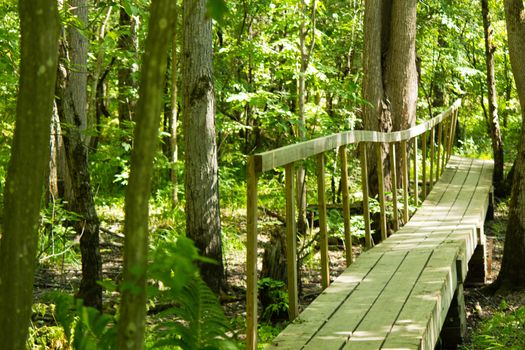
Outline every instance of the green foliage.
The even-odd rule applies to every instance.
[[[155,298],[156,302],[163,301],[173,302],[176,304],[157,315],[159,321],[152,330],[156,341],[153,347],[178,347],[185,350],[202,349],[236,349],[234,343],[226,337],[226,333],[229,329],[229,324],[219,303],[216,296],[202,280],[198,274],[198,269],[194,262],[209,262],[198,255],[197,250],[190,239],[179,237],[175,243],[168,242],[160,243],[153,253],[153,261],[150,267],[150,276],[156,283],[150,290],[151,295]]]
[[[267,323],[277,319],[282,319],[283,315],[287,315],[289,305],[288,294],[286,288],[286,283],[266,277],[259,280],[257,282],[259,293],[261,297],[264,309],[261,315],[261,320],[263,323]]]
[[[499,309],[491,318],[484,320],[472,338],[472,349],[489,349],[493,350],[500,349],[506,349],[519,350],[525,348],[525,307],[521,307],[516,310],[510,311],[503,301]]]
[[[73,222],[79,221],[82,217],[76,213],[66,210],[64,204],[61,200],[49,202],[47,207],[41,210],[41,223],[39,235],[39,248],[37,254],[37,260],[41,263],[48,260],[55,262],[61,261],[62,262],[75,260],[77,256],[77,252],[73,248],[77,245],[74,241],[75,232],[72,226]]]

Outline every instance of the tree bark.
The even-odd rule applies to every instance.
[[[87,127],[87,62],[88,42],[86,37],[76,28],[70,26],[66,30],[67,39],[63,40],[60,51],[61,63],[58,72],[56,92],[58,97],[57,102],[58,113],[63,129],[63,139],[67,166],[71,183],[71,190],[72,196],[68,209],[82,216],[78,221],[74,221],[72,225],[80,239],[80,246],[82,265],[82,277],[77,297],[83,299],[85,305],[94,307],[98,309],[102,309],[102,287],[96,283],[102,279],[102,266],[99,248],[99,220],[96,212],[93,194],[91,188],[88,161],[88,139],[85,132]],[[67,4],[71,12],[83,26],[87,25],[88,9],[87,0],[70,0]]]
[[[4,193],[3,227],[0,233],[0,334],[2,349],[11,350],[25,349],[31,312],[34,268],[37,243],[40,206],[43,192],[46,168],[49,160],[50,123],[52,114],[58,50],[59,20],[56,0],[19,0],[18,7],[20,18],[21,40],[20,84],[18,93],[16,125]]]
[[[515,165],[514,176],[509,212],[509,216],[501,270],[495,284],[500,288],[525,288],[525,282],[525,248],[525,65],[522,64],[525,60],[525,8],[522,0],[504,0],[509,49],[511,65],[521,106],[522,122],[518,153]]]
[[[212,20],[207,14],[206,0],[183,0],[183,40],[182,63],[183,99],[183,121],[185,141],[185,162],[186,228],[187,236],[193,240],[202,255],[215,260],[216,264],[201,264],[201,273],[204,280],[213,291],[218,292],[224,282],[224,271],[222,257],[222,246],[220,216],[216,138],[215,131],[215,102],[212,69]]]
[[[363,98],[370,103],[363,107],[364,129],[387,132],[401,130],[411,127],[415,124],[415,117],[417,93],[417,87],[416,48],[415,48],[417,0],[371,0],[365,2],[364,35],[365,33]],[[370,195],[374,196],[378,194],[377,161],[372,145],[368,152],[369,186]],[[384,182],[386,190],[391,189],[390,166],[387,144],[382,146]]]
[[[133,78],[134,69],[133,68],[135,61],[133,58],[138,50],[137,43],[137,37],[135,21],[126,11],[124,7],[121,7],[119,14],[119,24],[120,28],[125,30],[120,36],[118,40],[118,48],[127,56],[119,66],[118,71],[118,113],[120,122],[133,120],[135,104],[132,91],[137,87]]]
[[[124,265],[123,280],[121,286],[121,301],[120,318],[118,328],[118,349],[143,349],[146,311],[146,280],[148,241],[148,228],[149,214],[148,201],[150,196],[154,157],[158,142],[158,130],[163,103],[163,94],[166,76],[168,48],[174,25],[176,2],[171,0],[152,0],[150,7],[150,19],[142,66],[142,76],[139,89],[139,98],[136,108],[136,125],[134,133],[134,145],[131,157],[130,175],[125,202],[125,226]]]
[[[481,0],[483,22],[485,43],[485,52],[487,76],[488,98],[488,103],[489,109],[488,118],[490,129],[494,162],[493,182],[497,196],[502,196],[505,194],[504,173],[504,162],[503,143],[499,123],[494,64],[494,54],[496,49],[493,43],[493,30],[490,19],[488,0]]]
[[[178,143],[177,138],[178,134],[177,130],[178,124],[178,88],[177,83],[179,60],[178,62],[177,47],[178,40],[177,35],[177,26],[178,10],[175,16],[175,27],[172,41],[171,64],[172,70],[171,75],[170,118],[171,116],[170,129],[170,155],[172,165],[171,166],[170,177],[173,188],[172,195],[172,205],[174,208],[179,204],[178,191]]]

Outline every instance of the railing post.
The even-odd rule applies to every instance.
[[[408,180],[408,168],[407,141],[405,140],[400,142],[401,148],[400,152],[401,154],[402,180],[403,194],[404,206],[403,215],[403,219],[405,225],[408,222],[409,218],[409,210],[408,187],[409,187]]]
[[[342,189],[343,211],[344,232],[345,242],[345,251],[346,263],[348,267],[353,261],[352,252],[352,238],[350,218],[349,190],[348,175],[347,147],[342,145],[339,149],[339,153],[341,172],[341,185]]]
[[[290,163],[285,166],[285,180],[286,202],[286,238],[287,244],[286,248],[287,268],[288,289],[289,309],[289,317],[290,321],[294,320],[299,314],[298,303],[297,273],[296,226],[294,191],[294,180],[295,174],[294,163]]]
[[[427,157],[427,132],[425,131],[422,135],[422,177],[423,175],[422,184],[422,198],[423,202],[426,199],[427,195],[427,173],[426,175],[427,169],[426,163]]]
[[[328,247],[327,224],[326,202],[325,197],[325,165],[324,154],[322,153],[317,156],[317,173],[318,195],[318,206],[319,214],[320,236],[321,260],[321,281],[323,289],[327,288],[330,284]]]
[[[442,134],[442,122],[438,124],[437,146],[436,168],[436,175],[435,173],[436,179],[436,183],[439,179],[440,175],[440,165],[441,161],[440,160],[441,156]]]
[[[451,115],[445,122],[444,120],[443,133],[443,152],[442,159],[441,174],[444,170],[447,162],[448,142],[448,137],[450,125]]]
[[[367,158],[367,152],[366,143],[362,142],[359,144],[360,150],[361,176],[363,199],[362,198],[363,208],[363,215],[365,227],[365,247],[368,249],[372,248],[373,243],[372,241],[370,223],[369,201],[368,196],[369,195],[368,188],[368,181]]]
[[[397,167],[396,152],[396,148],[395,143],[390,143],[390,167],[392,182],[392,191],[393,213],[393,228],[394,232],[399,230],[399,216],[398,212],[397,183]]]
[[[434,185],[434,172],[435,152],[435,127],[431,127],[430,138],[430,181],[429,192],[431,191]]]
[[[453,113],[451,121],[450,135],[449,139],[448,150],[448,158],[449,160],[452,153],[454,143],[455,133],[457,122],[457,118],[459,110],[460,109],[456,109]]]
[[[417,159],[418,157],[417,152],[418,144],[417,140],[417,136],[413,138],[413,164],[414,192],[414,200],[415,206],[419,206],[419,193],[418,174],[418,168]]]
[[[249,156],[247,162],[247,251],[247,268],[246,272],[247,276],[247,289],[246,294],[247,302],[247,349],[252,350],[257,350],[257,309],[258,305],[257,298],[257,189],[258,175],[255,166],[255,160],[253,156]]]
[[[386,217],[385,203],[384,176],[383,166],[382,151],[382,143],[375,143],[376,155],[377,166],[378,182],[378,196],[380,208],[380,226],[381,224],[380,232],[382,241],[387,238]]]

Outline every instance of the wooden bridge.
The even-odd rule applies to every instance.
[[[305,142],[249,157],[248,199],[247,302],[247,349],[256,349],[257,309],[257,184],[259,174],[284,165],[286,172],[287,269],[290,317],[293,321],[272,343],[270,349],[433,349],[441,338],[444,345],[453,346],[461,339],[465,329],[465,314],[463,296],[463,284],[469,271],[473,278],[484,283],[485,273],[485,243],[483,224],[491,196],[492,162],[451,156],[460,100],[444,113],[411,129],[390,133],[382,133],[367,131],[351,131]],[[294,169],[295,163],[312,156],[317,157],[318,200],[320,225],[321,273],[324,290],[300,315],[298,309],[294,191]],[[382,142],[390,144],[390,164],[401,164],[402,220],[405,225],[387,238],[386,198],[383,183],[383,166],[381,157],[377,156],[379,175],[379,191],[381,243],[374,246],[370,228],[367,175],[367,149],[372,148],[380,155]],[[330,286],[327,235],[324,164],[325,153],[337,149],[341,171],[347,268]],[[352,144],[359,144],[365,228],[366,251],[353,262],[351,243],[347,154],[347,147]],[[409,221],[409,197],[411,193],[415,204],[423,197],[423,203]],[[398,222],[397,189],[393,189],[392,202],[394,224]],[[396,166],[390,167],[393,183],[397,183]],[[422,189],[418,187],[420,168],[422,177]],[[421,149],[418,153],[418,138],[421,138]],[[412,169],[412,187],[408,180]]]

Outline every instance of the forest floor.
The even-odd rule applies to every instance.
[[[467,335],[463,349],[470,349],[471,336],[476,330],[481,321],[489,318],[501,308],[502,302],[506,302],[505,309],[511,311],[525,305],[525,297],[524,293],[500,294],[492,295],[486,287],[496,279],[500,268],[506,224],[506,216],[507,208],[505,203],[500,203],[495,210],[494,219],[486,221],[485,230],[492,253],[492,261],[489,269],[488,284],[484,286],[465,288],[465,296],[467,316]],[[228,289],[220,297],[227,316],[231,319],[233,329],[239,341],[244,340],[245,314],[245,234],[245,222],[243,212],[230,212],[223,216],[223,223],[229,232],[228,237],[225,242],[225,265],[227,272]],[[40,265],[35,276],[35,302],[42,302],[47,292],[57,290],[73,293],[77,289],[81,276],[80,263],[60,265],[56,257],[53,264]],[[120,279],[122,260],[121,249],[123,241],[120,224],[118,219],[110,223],[106,222],[106,228],[101,233],[101,248],[104,265],[104,277],[116,281]],[[301,284],[300,309],[306,307],[321,291],[318,250],[312,247],[310,256],[304,259],[301,265]],[[343,247],[335,241],[330,250],[330,268],[332,280],[346,268]],[[268,233],[277,230],[284,230],[284,225],[274,218],[265,217],[260,219],[263,226],[260,245],[261,256],[270,238]],[[268,342],[285,326],[284,321],[275,325],[263,325],[260,331],[261,342]],[[105,294],[105,311],[113,314],[118,298],[118,293]],[[359,246],[354,249],[354,256],[358,256],[361,250]]]

